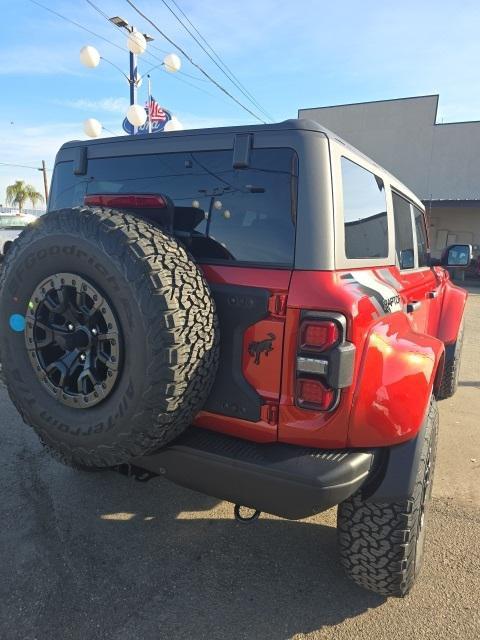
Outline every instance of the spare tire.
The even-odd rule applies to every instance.
[[[148,453],[172,440],[189,425],[206,400],[214,380],[218,362],[219,335],[214,303],[202,273],[186,250],[172,237],[151,223],[122,211],[99,208],[73,208],[48,213],[26,229],[14,243],[6,258],[0,281],[0,353],[6,384],[11,398],[26,423],[33,427],[45,445],[67,464],[95,467],[111,466]]]

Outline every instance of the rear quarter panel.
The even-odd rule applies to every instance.
[[[373,288],[378,279],[378,291],[360,284],[359,271],[343,272],[293,272],[288,302],[283,365],[282,393],[280,406],[279,439],[286,442],[321,447],[362,447],[387,446],[400,443],[414,437],[420,428],[427,409],[437,370],[443,360],[444,344],[436,337],[416,332],[411,320],[403,308],[403,301],[392,288],[388,295],[389,283],[379,275],[386,269],[371,269],[368,273]],[[301,409],[295,405],[295,378],[294,365],[297,347],[299,314],[301,309],[341,312],[347,319],[347,340],[355,344],[354,382],[350,387],[342,390],[339,406],[331,412],[315,412]]]
[[[415,436],[421,427],[428,405],[434,382],[437,369],[441,362],[444,349],[442,342],[433,337],[413,331],[405,313],[397,312],[387,316],[374,323],[365,342],[354,395],[348,435],[348,445],[357,447],[368,446],[382,446],[400,443]]]

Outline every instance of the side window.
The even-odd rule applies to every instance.
[[[392,192],[395,228],[395,239],[397,260],[401,270],[414,268],[415,264],[414,255],[414,247],[411,205],[407,200],[396,193]]]
[[[421,210],[414,206],[414,212],[417,241],[418,255],[418,267],[429,266],[429,255],[428,240],[424,216]]]
[[[375,258],[388,257],[388,226],[384,183],[380,178],[346,158],[342,157],[341,161],[343,190],[345,242],[345,256],[350,259]]]

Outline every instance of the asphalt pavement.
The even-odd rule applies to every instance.
[[[175,486],[162,478],[142,484],[113,473],[77,473],[55,462],[44,452],[30,429],[22,424],[4,389],[0,387],[0,640],[140,640],[213,639],[283,640],[288,638],[389,639],[478,639],[480,635],[480,424],[480,339],[480,289],[472,290],[468,305],[464,353],[457,396],[440,404],[441,425],[439,451],[423,572],[411,594],[404,599],[387,599],[356,587],[342,572],[335,553],[335,509],[298,523],[264,515],[252,525],[245,526],[233,520],[233,506]]]

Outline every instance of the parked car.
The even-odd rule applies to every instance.
[[[26,215],[0,215],[0,259],[4,259],[3,258],[11,246],[13,241],[17,238],[21,231],[30,223],[36,219],[36,217],[28,214]]]
[[[451,396],[457,388],[466,292],[452,284],[446,269],[430,260],[424,206],[404,184],[329,131],[308,120],[293,120],[275,125],[213,129],[66,143],[57,154],[48,213],[21,234],[8,252],[1,278],[0,311],[2,327],[0,346],[8,392],[22,416],[58,460],[86,471],[127,464],[235,504],[236,517],[245,520],[241,505],[291,519],[306,518],[338,504],[338,541],[341,563],[357,584],[385,595],[403,596],[409,591],[421,567],[436,454],[438,426],[437,400]],[[443,266],[467,266],[472,247],[456,245],[445,253]]]

